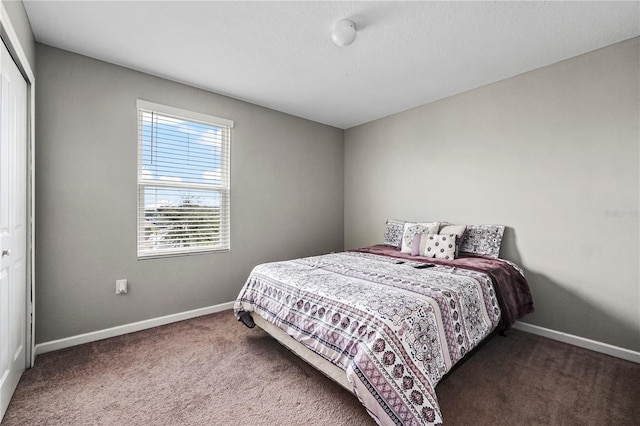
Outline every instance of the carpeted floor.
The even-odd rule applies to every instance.
[[[355,397],[296,357],[259,329],[248,329],[235,321],[230,311],[215,314],[37,356],[35,367],[25,372],[1,425],[300,425],[375,425]],[[640,423],[640,365],[514,330],[506,337],[495,336],[437,386],[437,391],[446,425],[631,425]]]

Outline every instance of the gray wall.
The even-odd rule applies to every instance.
[[[343,249],[344,161],[343,131],[50,47],[38,44],[38,57],[36,189],[37,261],[36,338],[39,343],[147,319],[233,301],[254,265],[263,262],[317,254]],[[137,98],[234,120],[231,159],[231,252],[139,261],[136,257],[136,214]],[[130,287],[127,295],[115,296],[115,280],[119,278],[129,278]]]
[[[478,89],[347,130],[345,136],[345,244],[347,248],[381,242],[385,219],[442,220],[470,224],[497,223],[508,226],[501,256],[519,262],[526,268],[537,312],[525,318],[525,322],[634,350],[640,351],[639,219],[639,39],[636,38]]]
[[[0,2],[4,5],[14,30],[19,40],[28,62],[34,73],[35,73],[36,61],[36,44],[26,12],[23,5],[22,1],[9,1],[3,0]],[[2,36],[4,40],[5,35],[3,31]]]

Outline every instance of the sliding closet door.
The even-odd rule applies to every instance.
[[[27,84],[4,44],[0,43],[2,48],[0,63],[1,82],[0,87],[0,246],[1,253],[0,270],[0,420],[3,417],[13,393],[26,366],[26,354],[27,264],[27,132]]]

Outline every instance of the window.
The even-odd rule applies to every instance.
[[[233,121],[138,100],[138,221],[137,244],[138,258],[144,258],[205,252],[230,250],[230,199],[229,168],[230,130],[233,126]]]

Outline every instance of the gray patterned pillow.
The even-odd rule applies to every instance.
[[[459,250],[462,252],[483,255],[495,258],[499,257],[500,248],[505,228],[505,225],[467,225],[466,234]]]
[[[394,246],[400,249],[401,245],[402,238],[404,231],[404,225],[405,221],[390,219],[386,221],[386,228],[384,234],[384,244]]]

